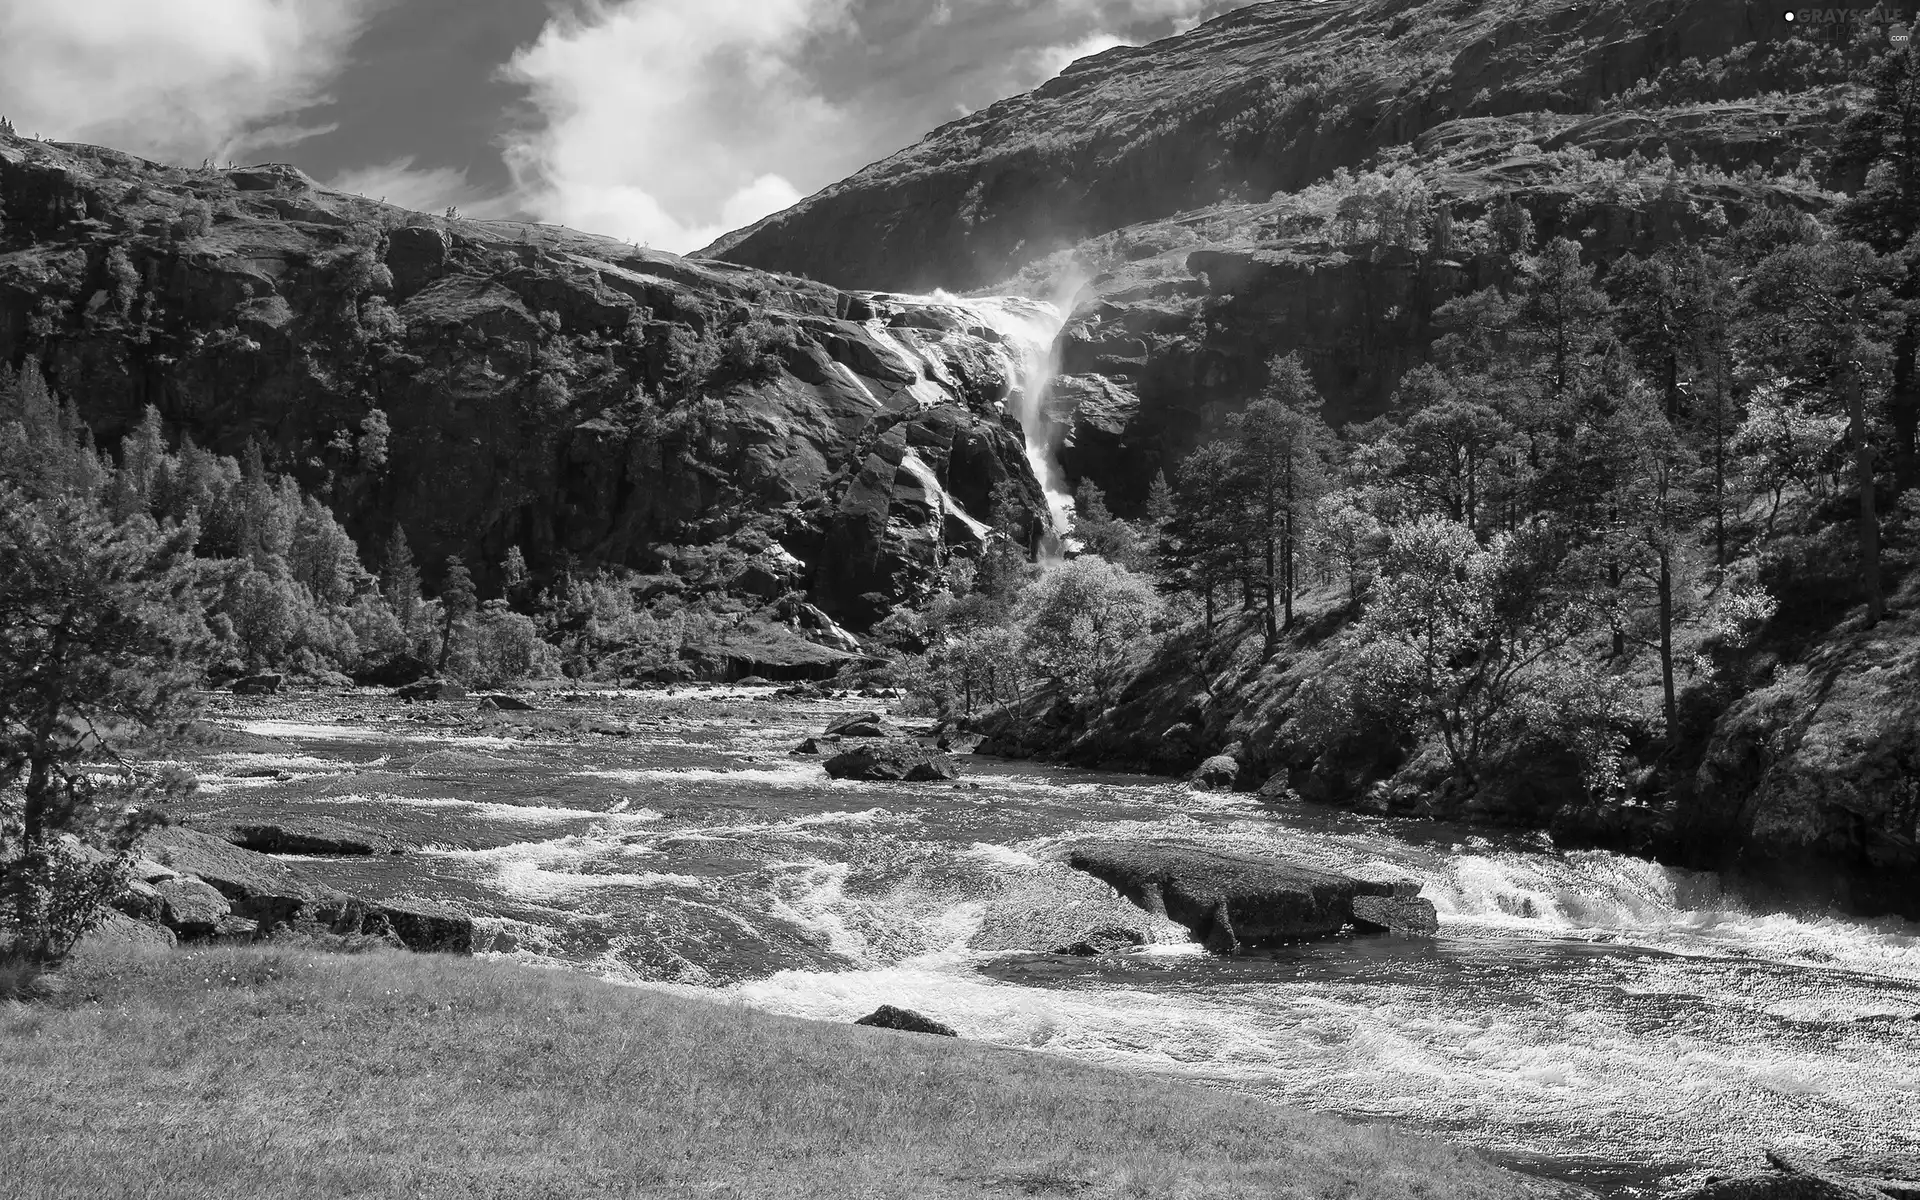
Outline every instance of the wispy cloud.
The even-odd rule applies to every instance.
[[[236,158],[261,145],[286,142],[318,131],[292,123],[293,115],[321,101],[374,0],[31,0],[0,5],[0,111],[10,115],[21,132],[104,144],[169,161]]]

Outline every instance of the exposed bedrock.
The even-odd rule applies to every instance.
[[[1275,858],[1223,851],[1164,840],[1078,842],[1067,848],[1067,864],[1099,878],[1150,913],[1167,917],[1212,949],[1227,953],[1293,940],[1336,934],[1349,927],[1431,933],[1436,926],[1431,903],[1417,898],[1418,885],[1364,881]]]
[[[1046,511],[1016,424],[1000,403],[1018,383],[1003,337],[960,309],[914,298],[853,296],[807,280],[686,259],[556,227],[432,218],[323,188],[292,168],[189,172],[103,149],[0,136],[0,364],[39,362],[109,447],[153,404],[173,434],[233,456],[258,443],[268,463],[327,499],[371,555],[399,521],[423,564],[462,553],[484,587],[515,545],[538,574],[565,561],[677,572],[688,583],[764,594],[811,591],[826,614],[859,630],[892,603],[930,593],[950,555],[978,552],[990,495],[1004,483],[1031,515]],[[391,428],[383,456],[363,445],[364,424],[378,410]]]

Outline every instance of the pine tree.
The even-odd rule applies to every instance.
[[[410,629],[420,606],[420,576],[402,527],[396,524],[388,541],[386,554],[381,571],[382,588],[390,606],[404,629]]]
[[[124,886],[125,859],[96,863],[69,856],[56,838],[72,832],[108,850],[125,850],[140,828],[130,809],[178,786],[178,779],[145,780],[117,753],[130,733],[165,726],[184,711],[211,649],[201,610],[191,524],[160,527],[143,515],[116,523],[92,496],[71,492],[44,494],[0,474],[0,952],[38,962],[57,961],[92,923],[101,904]]]
[[[1246,542],[1253,552],[1250,574],[1263,599],[1267,654],[1277,649],[1280,631],[1293,628],[1298,552],[1304,541],[1306,520],[1324,487],[1324,470],[1333,435],[1313,412],[1322,402],[1297,353],[1273,359],[1269,365],[1270,380],[1265,394],[1232,420],[1239,474],[1245,485]]]
[[[441,650],[436,669],[444,672],[450,654],[456,625],[471,616],[477,609],[477,594],[469,571],[458,555],[450,555],[446,561],[446,573],[442,584],[440,597],[444,612]]]

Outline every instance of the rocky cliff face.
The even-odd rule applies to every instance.
[[[1016,422],[1003,408],[1019,365],[999,334],[957,309],[853,296],[816,283],[720,263],[698,263],[559,228],[430,218],[323,189],[290,167],[184,171],[101,149],[0,137],[0,364],[39,362],[107,446],[154,404],[174,431],[233,455],[255,441],[268,462],[328,499],[370,552],[398,520],[425,563],[462,553],[483,578],[517,545],[535,569],[610,563],[768,595],[805,588],[834,616],[857,625],[930,586],[949,556],[977,550],[989,495],[1003,483],[1034,513],[1045,511]],[[386,445],[367,431],[385,419]]]
[[[1176,37],[1141,48],[1118,48],[1079,62],[1045,85],[947,125],[915,145],[708,249],[734,262],[801,273],[844,287],[977,288],[1006,279],[1026,264],[1111,230],[1229,201],[1255,201],[1291,190],[1461,119],[1537,114],[1553,118],[1536,140],[1620,153],[1665,145],[1727,168],[1770,164],[1819,135],[1813,91],[1843,77],[1842,54],[1787,22],[1784,9],[1718,0],[1608,0],[1546,7],[1509,0],[1332,0],[1310,4],[1282,0],[1247,7]]]

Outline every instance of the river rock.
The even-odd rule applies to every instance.
[[[160,906],[160,920],[182,937],[206,937],[215,933],[221,921],[230,915],[231,907],[225,896],[216,889],[199,879],[183,877],[164,882],[154,887]]]
[[[936,743],[939,749],[958,754],[974,754],[984,740],[984,735],[978,733],[960,732],[941,734]]]
[[[315,903],[310,910],[311,917],[337,935],[380,936],[417,952],[471,954],[475,941],[475,924],[471,916],[425,902],[393,900],[369,900],[336,896]]]
[[[486,697],[499,711],[515,711],[519,712],[536,711],[536,706],[524,700],[512,696],[500,694],[494,694]]]
[[[863,745],[836,755],[824,763],[827,772],[832,778],[877,781],[932,782],[959,778],[957,769],[948,754],[909,742]]]
[[[278,922],[294,920],[319,891],[278,859],[233,845],[222,836],[183,826],[168,826],[148,832],[139,845],[139,853],[160,864],[184,874],[192,874],[222,893],[237,914],[270,927]]]
[[[1368,882],[1275,858],[1218,850],[1164,840],[1080,842],[1068,848],[1068,865],[1100,878],[1151,913],[1163,913],[1211,948],[1228,952],[1295,939],[1332,935],[1354,922],[1354,899],[1363,896],[1393,898],[1393,884]]]
[[[259,853],[324,856],[369,856],[401,853],[401,845],[386,835],[326,816],[306,816],[272,821],[255,821],[206,827],[208,832],[215,833],[234,845]]]
[[[883,1004],[875,1012],[855,1021],[856,1025],[882,1028],[947,1037],[958,1037],[957,1032],[950,1027],[914,1011]]]
[[[468,696],[467,690],[459,684],[440,680],[426,680],[396,689],[393,697],[410,703],[465,700]]]
[[[840,739],[836,737],[810,737],[798,745],[792,753],[811,756],[824,753],[831,749],[837,749]]]
[[[895,738],[900,736],[900,731],[881,713],[869,711],[845,715],[831,722],[827,727],[826,734],[831,737],[856,738]]]
[[[236,695],[257,696],[270,696],[278,693],[284,678],[278,674],[264,674],[238,680],[230,685],[230,691]]]
[[[1360,894],[1353,898],[1352,909],[1355,928],[1362,932],[1392,932],[1398,934],[1430,937],[1437,934],[1439,926],[1437,910],[1433,902],[1417,895],[1380,897]]]
[[[1239,764],[1235,758],[1229,755],[1216,755],[1207,759],[1194,774],[1192,781],[1197,785],[1208,790],[1231,791],[1236,784],[1240,769]]]

